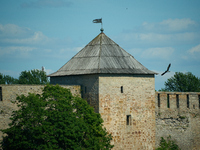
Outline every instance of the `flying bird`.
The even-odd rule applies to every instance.
[[[168,66],[167,70],[163,73],[161,75],[162,77],[165,73],[170,72],[169,69],[171,65],[171,62]]]

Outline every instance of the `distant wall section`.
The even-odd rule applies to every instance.
[[[27,96],[28,94],[29,93],[42,94],[42,91],[44,87],[43,85],[0,85],[0,129],[4,129],[7,128],[9,123],[10,123],[10,119],[12,112],[13,111],[18,109],[17,105],[11,102],[17,101],[16,100],[17,95],[25,94],[23,95]],[[81,87],[78,85],[61,85],[62,87],[70,89],[73,95],[81,95]],[[2,132],[0,132],[0,141],[2,138]]]
[[[81,92],[82,98],[87,100],[88,104],[90,104],[94,109],[96,113],[99,113],[99,98],[98,94],[99,88],[99,75],[95,74],[91,74],[93,75],[78,75],[62,76],[52,77],[50,78],[50,82],[51,84],[68,85],[80,85],[81,87]]]
[[[175,139],[181,150],[199,150],[200,144],[200,92],[156,92],[156,146],[158,146],[161,137],[162,137],[166,138],[168,135],[172,135],[171,136],[174,141]]]

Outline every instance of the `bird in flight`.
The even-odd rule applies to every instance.
[[[170,72],[169,69],[171,65],[171,62],[168,66],[167,70],[163,73],[161,75],[162,77],[165,73]]]

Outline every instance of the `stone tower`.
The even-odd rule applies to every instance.
[[[81,85],[82,92],[82,96],[90,105],[94,107],[96,113],[100,113],[104,121],[104,125],[108,131],[108,132],[112,134],[113,138],[112,144],[114,144],[114,149],[120,150],[131,149],[148,149],[150,150],[155,149],[155,82],[154,78],[155,72],[149,70],[136,60],[133,56],[128,53],[102,32],[92,40],[92,41],[81,50],[70,60],[56,72],[49,75],[51,84],[72,85]]]

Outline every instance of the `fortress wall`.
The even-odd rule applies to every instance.
[[[93,76],[93,79],[89,81],[90,76],[88,76],[79,81],[84,87],[80,85],[60,85],[66,88],[69,88],[74,95],[80,95],[84,94],[84,98],[89,99],[89,103],[97,107],[99,112],[104,120],[104,124],[107,129],[113,136],[113,141],[116,149],[135,149],[139,148],[148,149],[153,149],[153,142],[156,142],[156,148],[158,145],[161,137],[166,138],[169,134],[174,141],[175,139],[182,150],[198,150],[200,146],[200,92],[154,92],[154,78],[146,77],[119,77],[115,76],[113,77],[105,76],[101,77]],[[7,128],[12,111],[17,109],[17,106],[13,103],[16,99],[16,96],[21,94],[28,95],[29,92],[34,93],[41,94],[44,86],[40,85],[0,85],[0,128],[3,129]],[[127,116],[131,114],[130,125],[127,125]],[[121,88],[123,85],[123,92],[121,92]],[[0,141],[2,136],[0,131]],[[72,80],[76,80],[75,76]]]
[[[171,135],[172,139],[175,140],[182,150],[199,150],[200,144],[200,92],[156,92],[156,146],[158,146],[161,137],[167,138],[166,137],[170,135]]]
[[[19,95],[23,94],[26,96],[30,93],[42,94],[42,91],[44,87],[43,85],[0,85],[0,129],[4,129],[7,128],[9,123],[11,122],[9,118],[10,118],[13,111],[18,109],[17,105],[11,102],[15,102],[16,100],[17,95]],[[67,85],[62,85],[62,87],[70,89],[73,95],[81,95],[80,90],[81,92],[81,87],[77,85],[65,86]],[[2,132],[0,132],[0,141],[2,138]]]
[[[99,81],[99,111],[104,121],[104,125],[108,131],[108,132],[112,134],[113,138],[112,143],[116,146],[112,149],[120,150],[129,149],[134,149],[153,150],[155,147],[155,100],[154,77],[152,76],[120,76],[106,75],[104,76],[100,76]]]

